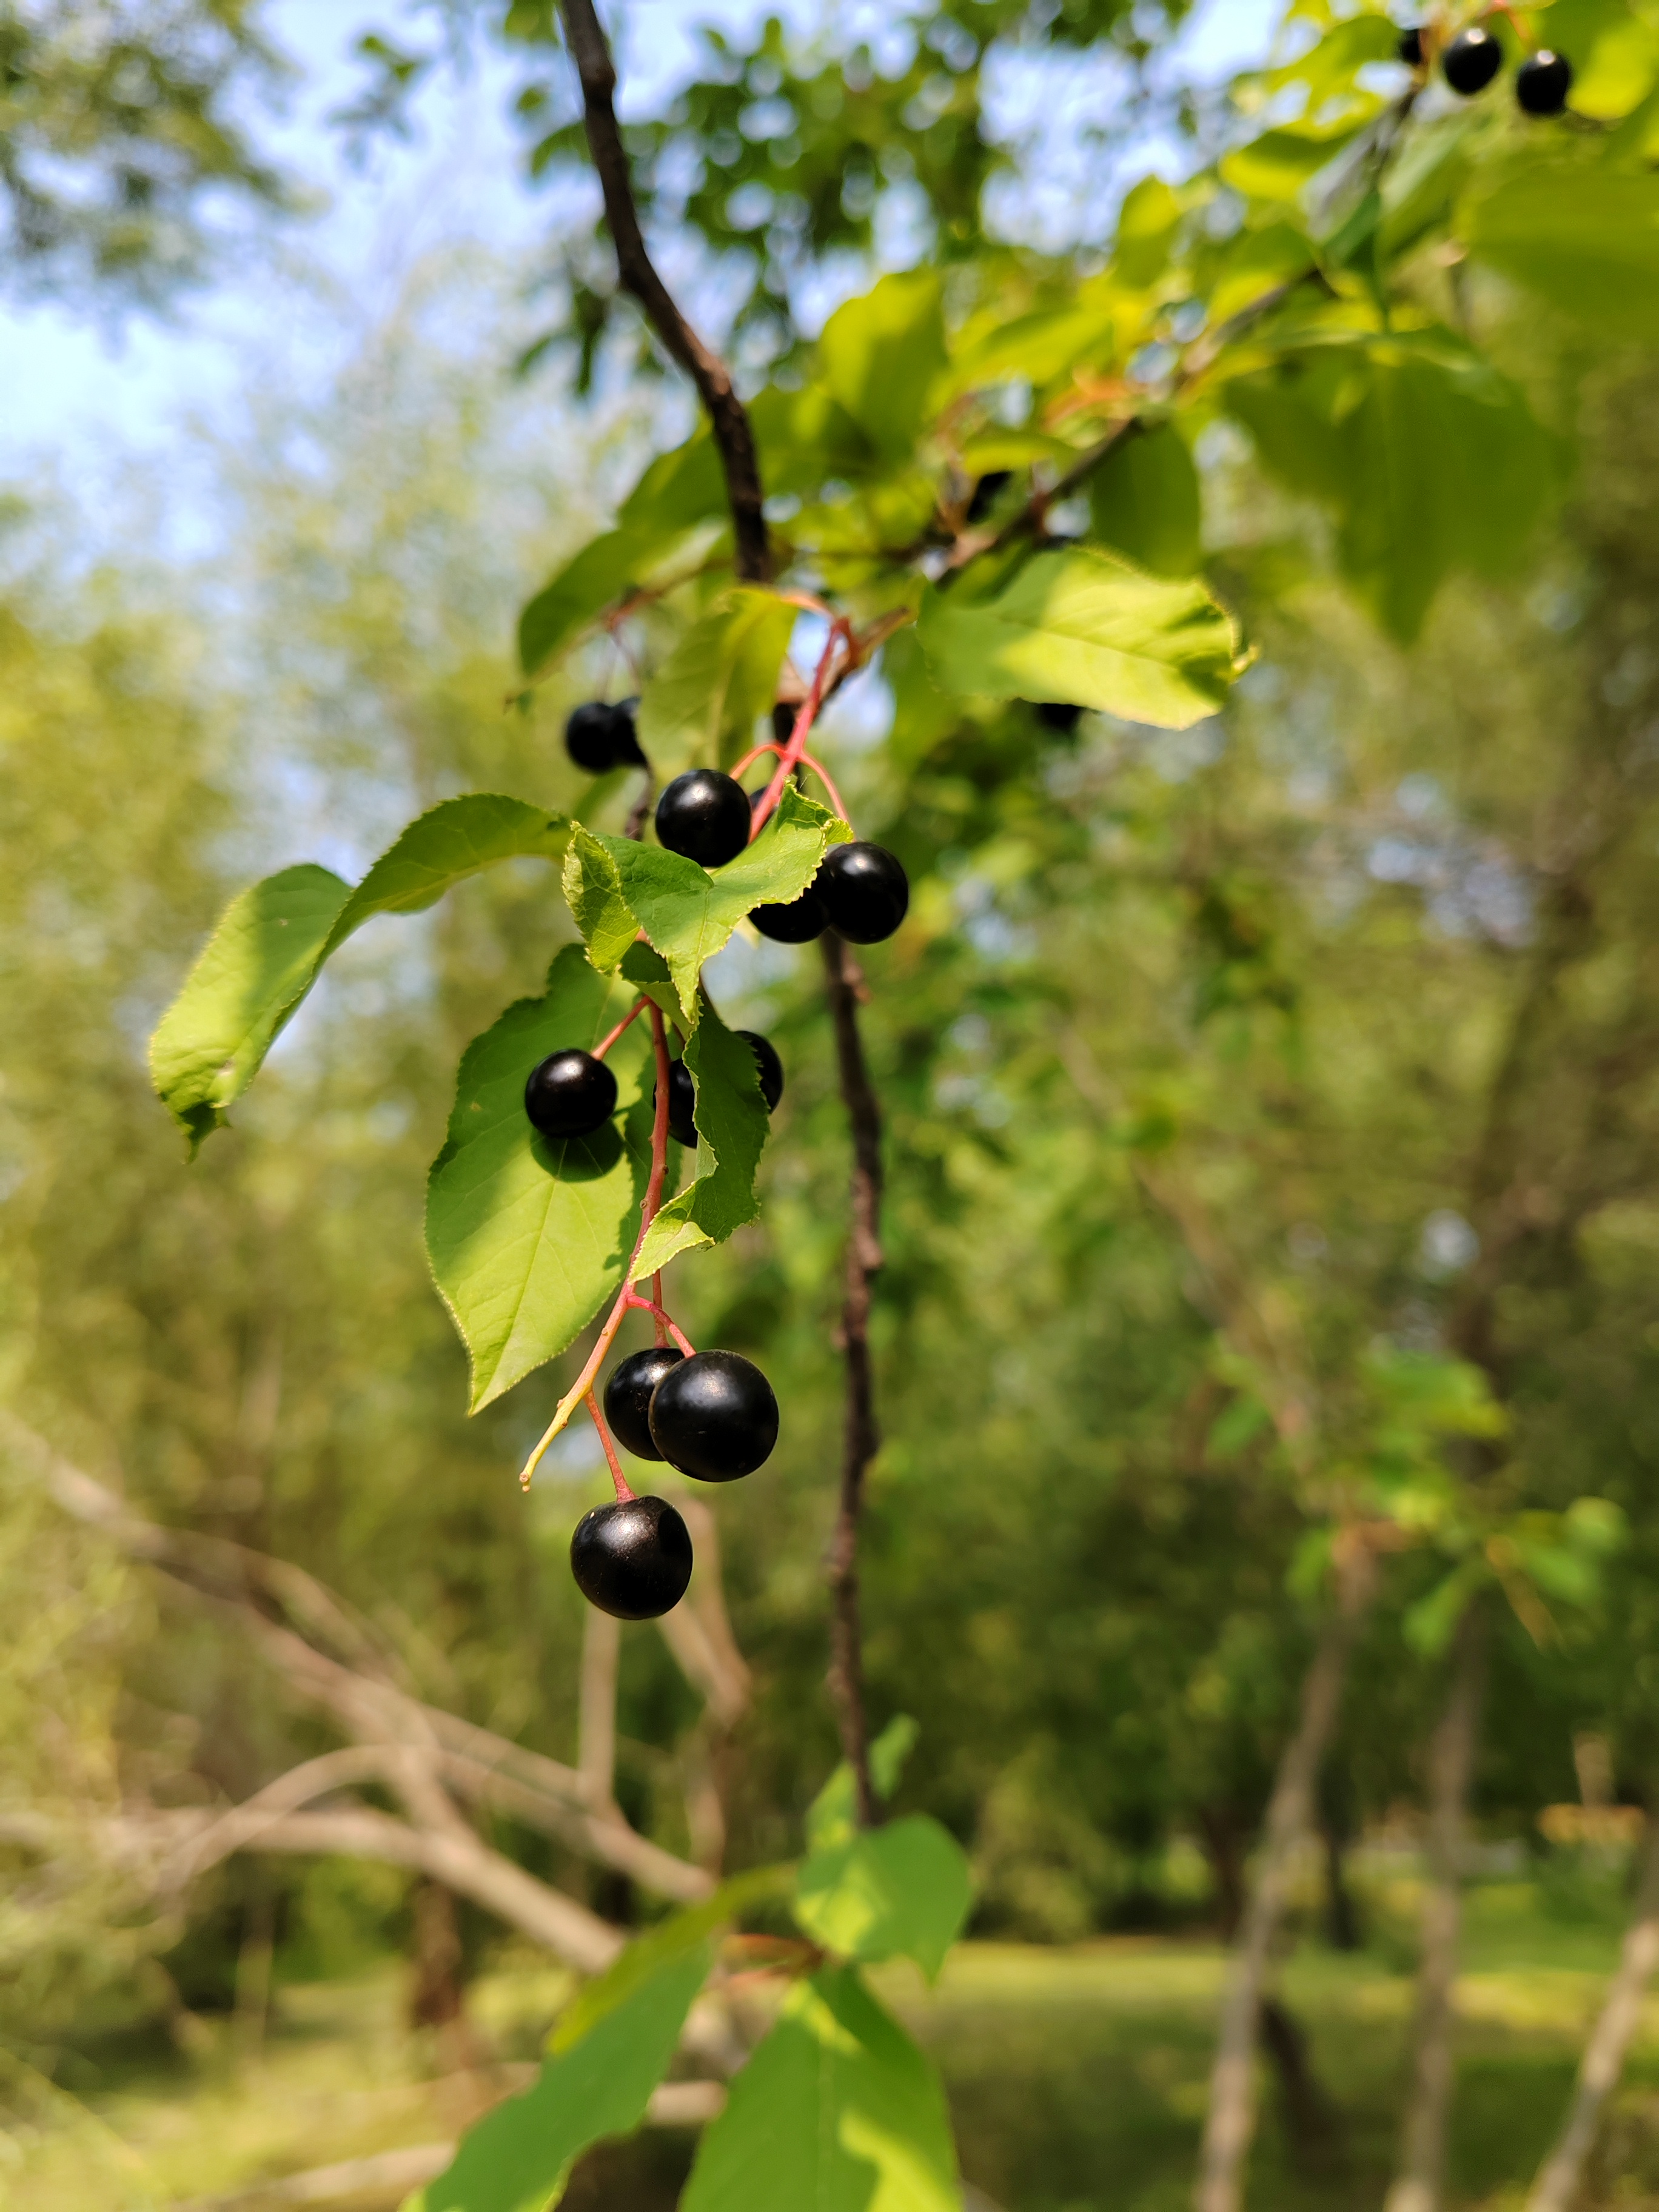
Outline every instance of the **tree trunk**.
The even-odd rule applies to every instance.
[[[1455,1636],[1448,1703],[1434,1735],[1431,1753],[1430,1887],[1425,1901],[1417,2011],[1413,2027],[1412,2081],[1402,2136],[1401,2171],[1385,2201],[1384,2212],[1439,2212],[1443,2203],[1446,2142],[1453,2071],[1454,1990],[1460,1935],[1463,1829],[1477,1742],[1487,1634],[1486,1609],[1477,1601],[1465,1613]]]
[[[1336,2110],[1313,2072],[1309,2057],[1306,2036],[1299,2023],[1279,1998],[1269,1995],[1260,2002],[1259,2039],[1278,2074],[1286,2140],[1293,2164],[1304,2170],[1329,2169],[1340,2148],[1340,2125]]]
[[[1534,2183],[1526,2212],[1570,2212],[1594,2144],[1605,2101],[1620,2080],[1628,2046],[1638,2023],[1645,1986],[1659,1961],[1659,1820],[1650,1818],[1639,1888],[1617,1969],[1582,2061],[1565,2127]]]
[[[1282,1753],[1267,1818],[1263,1850],[1247,1909],[1223,2014],[1212,2081],[1195,2200],[1197,2212],[1240,2212],[1244,2171],[1255,2124],[1255,2057],[1263,1985],[1273,1944],[1283,1916],[1294,1851],[1310,1824],[1316,1778],[1338,1714],[1346,1665],[1370,1589],[1370,1559],[1357,1552],[1340,1569],[1337,1608],[1325,1624],[1304,1685],[1298,1725]]]

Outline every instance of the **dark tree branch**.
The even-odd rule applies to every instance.
[[[878,1231],[882,1180],[879,1108],[866,1063],[856,1013],[864,977],[844,941],[831,929],[822,938],[838,1059],[840,1086],[850,1123],[854,1153],[842,1323],[846,1377],[845,1443],[839,1509],[826,1565],[834,1603],[830,1688],[836,1703],[844,1753],[854,1776],[859,1820],[867,1826],[879,1817],[870,1773],[861,1657],[857,1549],[866,1472],[878,1446],[868,1333],[872,1279],[883,1262]]]
[[[768,581],[771,565],[758,457],[751,425],[726,363],[692,330],[654,268],[643,240],[632,189],[629,162],[614,110],[615,67],[592,0],[562,0],[567,35],[581,86],[589,149],[602,186],[606,218],[614,244],[620,284],[637,301],[666,350],[693,380],[705,408],[721,459],[733,520],[736,571],[745,581]]]

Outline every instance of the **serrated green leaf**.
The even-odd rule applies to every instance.
[[[1184,440],[1172,425],[1165,423],[1121,439],[1091,480],[1090,501],[1094,532],[1109,546],[1155,575],[1189,579],[1200,565],[1200,495],[1197,472]]]
[[[1659,174],[1589,168],[1580,161],[1535,161],[1523,171],[1505,173],[1501,183],[1465,209],[1461,228],[1471,252],[1573,319],[1619,337],[1650,341],[1659,337]]]
[[[441,803],[409,825],[352,890],[325,869],[306,866],[286,870],[239,896],[226,912],[150,1042],[150,1064],[156,1092],[191,1139],[192,1152],[225,1118],[224,1110],[252,1082],[275,1038],[304,999],[328,957],[363,922],[380,912],[411,913],[427,908],[457,882],[505,858],[534,856],[556,862],[562,858],[572,827],[565,817],[501,794],[475,793]]]
[[[936,1820],[917,1815],[863,1832],[850,1839],[813,1852],[797,1874],[795,1917],[805,1931],[826,1949],[842,1957],[872,1964],[898,1955],[911,1957],[933,1980],[966,1918],[971,1895],[968,1862],[959,1845]]]
[[[447,1137],[428,1182],[427,1246],[434,1277],[466,1346],[471,1367],[471,1411],[477,1412],[565,1347],[622,1284],[649,1167],[651,1115],[649,1070],[627,1115],[584,1139],[551,1143],[535,1132],[524,1112],[523,1091],[530,1070],[550,1052],[571,1046],[589,1050],[616,1019],[616,995],[575,946],[568,946],[554,960],[545,996],[514,1004],[463,1054]]]
[[[637,992],[653,1000],[665,1015],[677,1019],[679,1008],[678,996],[665,962],[650,945],[636,939],[623,956],[618,972],[627,981],[634,984]]]
[[[678,1912],[630,1942],[606,1972],[585,1984],[561,2013],[546,2042],[549,2053],[559,2055],[583,2039],[594,2027],[668,1966],[702,1950],[714,1932],[763,1902],[787,1894],[796,1870],[787,1864],[750,1870],[721,1884],[708,1898]]]
[[[278,1030],[313,978],[334,923],[350,894],[350,886],[323,867],[305,864],[283,871],[242,892],[229,905],[149,1042],[149,1066],[155,1090],[189,1138],[191,1157],[209,1133],[225,1124],[225,1109],[252,1080]]]
[[[941,282],[931,270],[886,275],[866,294],[846,302],[830,317],[818,342],[817,356],[821,383],[889,460],[908,456],[927,418],[933,383],[946,362]]]
[[[961,2212],[961,2189],[942,2087],[929,2061],[871,1995],[855,1969],[824,1969],[792,1989],[773,2027],[734,2081],[726,2110],[704,2132],[680,2212]]]
[[[726,594],[686,632],[656,675],[644,687],[638,712],[639,738],[659,776],[666,777],[692,765],[728,767],[752,745],[756,720],[769,709],[776,696],[779,672],[797,617],[797,609],[769,591],[747,586]]]
[[[827,811],[789,785],[761,836],[733,860],[711,873],[682,855],[618,837],[596,839],[616,865],[622,898],[668,967],[679,1000],[679,1022],[689,1036],[698,1019],[698,980],[702,965],[724,946],[737,925],[756,904],[791,902],[811,883],[829,844],[849,838],[851,830]]]
[[[498,2105],[466,2134],[446,2172],[407,2201],[404,2212],[546,2212],[561,2199],[575,2158],[596,2141],[631,2133],[643,2120],[652,2092],[665,2074],[690,2008],[708,1971],[707,1942],[672,1956],[596,2020],[582,2038],[545,2062],[530,2089]]]
[[[1174,582],[1145,575],[1112,555],[1091,548],[1039,554],[1024,564],[995,597],[971,600],[930,587],[924,597],[917,629],[933,682],[944,691],[1079,704],[1159,726],[1183,728],[1218,710],[1240,666],[1235,626],[1200,581]]]
[[[617,967],[637,939],[640,924],[624,896],[616,862],[602,840],[577,824],[573,833],[563,870],[563,887],[568,905],[586,944],[589,960],[596,969],[607,974]]]
[[[755,1055],[748,1042],[728,1029],[705,999],[698,1024],[686,1043],[684,1057],[695,1085],[694,1121],[699,1134],[696,1178],[678,1195],[660,1206],[633,1267],[634,1279],[648,1277],[684,1249],[723,1242],[760,1212],[754,1181],[768,1133],[769,1114],[760,1091]]]

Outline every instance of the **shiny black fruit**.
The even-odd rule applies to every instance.
[[[1036,712],[1039,721],[1046,727],[1060,733],[1068,734],[1075,731],[1084,709],[1079,705],[1063,702],[1045,702],[1037,703]]]
[[[695,1121],[695,1086],[691,1074],[682,1061],[673,1061],[670,1066],[669,1086],[668,1127],[670,1135],[684,1146],[695,1150],[699,1138]]]
[[[597,1607],[619,1620],[651,1620],[669,1612],[685,1593],[693,1567],[693,1550],[687,1526],[672,1504],[656,1497],[643,1497],[606,1504],[586,1514],[572,1536],[570,1556],[574,1577],[585,1597]]]
[[[1422,67],[1424,58],[1421,26],[1412,26],[1402,29],[1400,33],[1397,47],[1398,58],[1401,63],[1414,70]]]
[[[618,702],[587,702],[574,708],[566,722],[565,748],[574,763],[591,774],[604,774],[618,766],[645,766],[647,761],[638,744],[635,720],[636,697]]]
[[[651,1437],[648,1419],[651,1395],[665,1374],[685,1357],[675,1346],[653,1346],[622,1360],[610,1375],[604,1393],[604,1412],[613,1433],[629,1452],[642,1459],[660,1462],[664,1456]]]
[[[792,902],[763,904],[751,910],[748,918],[760,933],[775,942],[788,944],[805,943],[819,937],[829,919],[823,902],[815,885],[811,886]]]
[[[1522,62],[1516,78],[1516,93],[1519,106],[1528,114],[1541,117],[1558,115],[1564,111],[1573,77],[1571,64],[1564,57],[1548,49],[1540,49]]]
[[[831,848],[813,886],[823,902],[830,925],[851,943],[868,944],[884,940],[897,929],[908,909],[909,893],[906,872],[895,854],[876,844],[860,841]]]
[[[1491,83],[1502,65],[1502,49],[1494,33],[1477,24],[1462,30],[1448,46],[1442,61],[1443,72],[1451,89],[1466,97],[1476,94]]]
[[[655,817],[658,837],[663,847],[690,859],[707,868],[718,867],[735,858],[748,843],[751,815],[749,797],[732,777],[716,770],[693,770],[671,781],[658,802]]]
[[[650,1426],[653,1437],[668,1462],[690,1477],[708,1481],[732,1480],[751,1473],[768,1459],[778,1435],[779,1413],[776,1398],[762,1370],[740,1355],[722,1350],[697,1353],[668,1372],[659,1383],[650,1403]]]
[[[775,1111],[783,1092],[785,1079],[783,1066],[776,1050],[763,1035],[746,1030],[738,1030],[735,1034],[749,1043],[756,1061],[760,1090],[769,1113]]]
[[[529,1120],[542,1135],[551,1139],[567,1139],[589,1135],[605,1123],[615,1111],[617,1097],[617,1080],[609,1067],[586,1051],[572,1048],[556,1052],[541,1061],[532,1072],[526,1083],[525,1106]]]

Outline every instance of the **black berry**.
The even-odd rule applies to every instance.
[[[1491,83],[1502,65],[1502,48],[1492,33],[1478,24],[1464,29],[1449,44],[1441,64],[1445,79],[1453,90],[1466,97],[1476,94]]]
[[[815,886],[811,886],[796,899],[787,903],[768,903],[751,909],[749,919],[760,933],[774,941],[787,944],[805,943],[818,937],[829,921],[823,903]]]
[[[785,1079],[783,1066],[776,1050],[764,1036],[746,1030],[738,1030],[735,1034],[749,1043],[755,1059],[761,1092],[769,1114],[775,1109],[782,1094]]]
[[[672,1345],[653,1346],[622,1360],[611,1374],[605,1389],[603,1410],[617,1438],[636,1457],[660,1462],[664,1456],[651,1437],[648,1417],[651,1395],[665,1374],[685,1356]]]
[[[586,1051],[572,1048],[552,1053],[532,1070],[526,1083],[525,1106],[529,1120],[542,1135],[553,1140],[588,1136],[605,1122],[615,1111],[617,1097],[617,1080],[609,1067]]]
[[[861,841],[832,847],[823,865],[814,887],[823,902],[830,924],[846,939],[859,944],[875,943],[892,935],[908,911],[909,891],[905,871],[895,854],[877,845]]]
[[[702,1481],[737,1480],[759,1468],[769,1455],[778,1435],[779,1413],[776,1398],[762,1370],[739,1354],[723,1351],[699,1352],[667,1373],[656,1388],[650,1406],[650,1432],[666,1459],[682,1473]]]
[[[671,1063],[669,1080],[668,1127],[670,1135],[684,1146],[695,1150],[698,1139],[695,1121],[695,1086],[690,1073],[681,1060]]]
[[[1421,26],[1412,26],[1401,30],[1397,49],[1400,62],[1414,70],[1423,66],[1424,57]]]
[[[672,1610],[686,1591],[693,1567],[692,1544],[684,1519],[668,1501],[649,1496],[614,1502],[587,1512],[573,1534],[570,1555],[574,1577],[585,1597],[598,1608],[620,1620],[635,1620],[656,1618]]]
[[[1046,727],[1060,733],[1068,734],[1075,732],[1083,710],[1080,705],[1061,702],[1044,702],[1037,704],[1036,712],[1039,721]]]
[[[618,702],[587,702],[574,708],[567,720],[565,733],[566,750],[574,764],[591,774],[604,774],[619,766],[647,764],[638,743],[635,721],[636,697]]]
[[[1571,64],[1564,57],[1548,49],[1540,49],[1522,62],[1516,78],[1516,94],[1520,108],[1528,114],[1540,117],[1558,115],[1564,111],[1573,77]]]
[[[976,481],[966,509],[965,520],[970,526],[984,520],[1003,489],[1012,479],[1012,471],[1006,470],[990,471]]]
[[[748,842],[751,816],[749,797],[732,777],[716,770],[693,770],[673,779],[663,792],[656,808],[655,821],[659,841],[665,848],[711,869],[726,864],[744,850]]]

